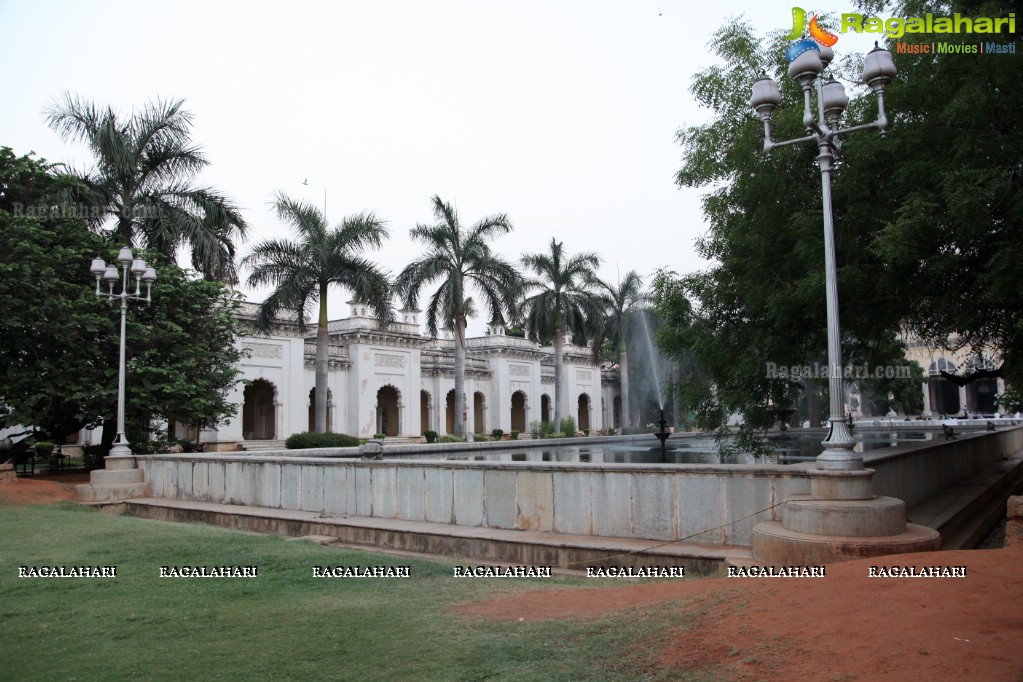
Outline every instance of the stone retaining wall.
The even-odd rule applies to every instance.
[[[865,454],[865,467],[876,469],[873,481],[875,494],[896,497],[911,507],[959,483],[1007,458],[1023,449],[1023,426],[998,431],[961,434],[956,439],[903,447],[893,451],[883,450]]]
[[[546,531],[569,534],[750,546],[753,526],[762,521],[779,520],[779,506],[788,496],[810,492],[807,470],[814,465],[684,465],[578,464],[535,462],[433,461],[397,460],[372,461],[294,456],[223,454],[164,454],[137,457],[154,496],[315,512],[333,516],[361,516],[490,528]],[[903,499],[909,507],[940,492],[1023,447],[1023,427],[1012,430],[968,436],[958,440],[917,446],[893,453],[884,451],[866,456],[867,466],[876,469],[874,493]]]
[[[586,465],[516,462],[357,461],[319,458],[193,454],[139,456],[138,460],[155,497],[160,497],[319,512],[326,515],[374,517],[473,526],[643,539],[749,545],[754,524],[775,518],[774,507],[790,495],[809,492],[809,480],[804,470],[777,466],[636,465],[616,464]]]

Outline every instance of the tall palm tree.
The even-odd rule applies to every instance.
[[[594,270],[600,265],[601,259],[594,253],[588,252],[569,257],[564,253],[563,243],[552,237],[549,253],[523,255],[521,263],[536,276],[526,281],[527,288],[538,290],[523,302],[524,321],[529,337],[537,342],[553,336],[555,352],[555,423],[560,424],[562,411],[564,335],[568,332],[584,337],[590,336],[595,322],[601,315],[599,299],[590,291],[590,283],[595,276]]]
[[[594,360],[598,361],[605,341],[614,345],[617,351],[621,383],[622,425],[626,427],[631,426],[631,412],[629,408],[629,387],[628,358],[626,340],[633,306],[643,300],[642,287],[642,280],[636,271],[632,270],[615,286],[596,277],[592,278],[589,283],[595,290],[604,313],[593,344]]]
[[[193,267],[209,279],[237,282],[234,239],[244,238],[247,226],[236,206],[213,188],[193,184],[193,177],[210,164],[201,150],[189,141],[193,115],[182,109],[183,99],[171,102],[156,101],[125,117],[108,108],[102,111],[92,103],[65,92],[62,101],[53,104],[46,112],[47,123],[66,141],[85,142],[95,158],[95,167],[89,172],[71,172],[79,181],[81,200],[90,205],[89,221],[94,229],[101,229],[113,219],[113,227],[105,230],[121,244],[133,244],[165,254],[172,262],[179,247],[190,249]]]
[[[267,240],[255,245],[251,253],[242,260],[242,265],[253,268],[247,280],[252,287],[271,285],[276,287],[260,307],[257,324],[261,330],[268,331],[281,311],[297,312],[301,330],[305,328],[305,320],[312,312],[314,303],[318,303],[316,346],[314,427],[316,432],[326,432],[328,347],[327,295],[330,285],[337,285],[351,292],[356,300],[367,303],[382,321],[393,320],[390,283],[387,273],[360,255],[367,248],[379,248],[388,234],[386,227],[373,213],[356,214],[345,218],[333,228],[329,226],[324,215],[312,204],[295,201],[278,192],[274,204],[278,217],[292,227],[296,241],[283,239]]]
[[[490,250],[489,241],[512,230],[513,226],[505,213],[488,216],[464,229],[455,209],[435,195],[432,199],[434,216],[438,222],[431,225],[419,224],[409,232],[413,241],[422,242],[428,249],[423,257],[411,263],[398,275],[395,287],[407,308],[415,308],[422,288],[439,281],[440,286],[430,299],[426,312],[427,329],[432,336],[437,336],[439,328],[452,328],[455,333],[455,435],[464,435],[464,425],[459,416],[465,412],[464,401],[465,365],[467,319],[474,313],[473,298],[467,295],[470,289],[474,289],[491,319],[505,319],[505,314],[514,315],[515,303],[521,290],[521,278],[515,267]]]

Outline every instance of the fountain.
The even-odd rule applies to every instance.
[[[661,428],[653,434],[660,440],[662,450],[666,449],[666,442],[670,435],[670,433],[667,429],[667,423],[664,416],[663,408],[660,412],[660,419],[655,422]]]
[[[640,315],[640,319],[644,333],[650,364],[652,377],[657,392],[658,404],[661,411],[661,416],[663,421],[664,398],[662,394],[662,386],[657,364],[658,355],[655,351],[649,327],[649,323],[646,315]]]

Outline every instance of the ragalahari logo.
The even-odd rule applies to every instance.
[[[820,26],[818,19],[820,15],[814,14],[807,22],[807,12],[799,7],[792,7],[792,29],[785,39],[791,41],[796,41],[786,49],[786,57],[790,63],[800,55],[809,50],[819,50],[818,46],[831,47],[837,43],[839,37]],[[805,31],[809,31],[810,39],[803,37]]]

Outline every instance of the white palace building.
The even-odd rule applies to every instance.
[[[420,438],[427,430],[449,435],[454,432],[454,341],[452,337],[435,339],[422,334],[418,311],[400,311],[399,320],[382,327],[365,306],[349,301],[350,317],[329,322],[329,356],[327,418],[328,430],[365,438],[381,433],[389,437]],[[232,450],[269,441],[281,441],[293,433],[312,430],[315,387],[315,356],[314,329],[301,332],[295,322],[281,322],[270,335],[246,334],[237,341],[248,356],[241,361],[242,380],[231,398],[240,408],[229,424],[201,435],[209,450]],[[506,335],[503,325],[491,324],[485,336],[467,339],[465,383],[467,433],[489,434],[496,429],[526,433],[532,421],[552,421],[554,413],[554,350],[523,338]],[[562,416],[573,416],[579,431],[592,432],[620,425],[620,398],[617,371],[603,371],[594,363],[591,350],[565,343]],[[241,318],[252,329],[259,304],[244,303]]]

